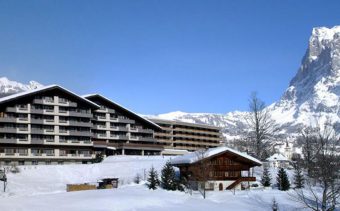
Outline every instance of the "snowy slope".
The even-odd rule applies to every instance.
[[[0,96],[3,96],[11,94],[20,92],[34,89],[42,87],[43,85],[35,81],[30,81],[29,84],[24,84],[14,81],[9,80],[7,77],[0,77]]]
[[[169,157],[155,156],[146,157],[138,156],[114,156],[106,158],[103,163],[96,164],[74,165],[24,166],[20,167],[21,172],[16,174],[8,173],[8,192],[4,193],[0,191],[0,210],[26,210],[30,211],[61,210],[65,211],[72,210],[166,210],[236,210],[245,211],[252,210],[257,211],[270,210],[273,197],[279,202],[280,210],[293,210],[302,207],[291,200],[287,192],[275,190],[266,190],[236,191],[234,196],[233,191],[208,192],[205,201],[197,191],[192,195],[176,191],[167,191],[159,189],[153,191],[147,189],[143,183],[138,185],[132,182],[135,175],[138,173],[143,177],[144,169],[148,170],[152,165],[159,172]],[[95,182],[104,177],[119,177],[120,181],[119,188],[112,190],[100,190],[73,192],[66,193],[66,184],[71,183]],[[255,174],[259,180],[261,173],[261,167],[255,169]],[[273,169],[272,175],[276,174],[276,170]],[[0,190],[2,190],[2,183],[0,183]]]
[[[336,129],[340,132],[340,26],[329,28],[322,27],[313,29],[306,53],[296,75],[291,81],[287,89],[282,96],[280,100],[267,107],[271,111],[272,117],[278,124],[281,128],[281,132],[296,135],[302,126],[310,126],[318,122],[322,124],[328,119],[336,125]],[[238,137],[245,130],[247,126],[244,118],[250,113],[237,111],[224,114],[192,113],[178,112],[180,111],[153,116],[153,118],[157,118],[213,125],[222,127],[226,137],[233,138]]]
[[[112,156],[105,159],[103,163],[98,164],[80,165],[59,165],[55,166],[51,165],[27,166],[19,167],[21,171],[19,174],[8,174],[8,190],[5,194],[0,191],[0,198],[12,195],[18,196],[37,195],[43,194],[65,192],[66,190],[66,184],[81,183],[88,183],[97,182],[99,179],[107,177],[116,177],[120,178],[120,184],[127,184],[132,182],[137,173],[144,177],[144,171],[148,171],[152,165],[155,169],[159,171],[170,157],[153,156],[151,157],[143,156]],[[2,183],[0,183],[0,190],[2,190]]]

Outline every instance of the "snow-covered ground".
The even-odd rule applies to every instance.
[[[206,200],[198,193],[189,194],[177,191],[167,191],[160,189],[154,191],[146,189],[145,184],[134,184],[133,179],[138,172],[144,178],[144,171],[147,171],[153,165],[159,172],[169,157],[116,156],[107,158],[104,162],[99,164],[79,165],[39,166],[31,166],[21,167],[21,172],[16,174],[8,173],[8,191],[5,193],[0,193],[0,210],[30,210],[34,211],[41,210],[122,210],[256,210],[271,210],[272,199],[275,198],[279,204],[281,210],[298,210],[302,206],[291,200],[290,196],[285,192],[274,190],[266,190],[236,191],[235,194],[231,191],[215,192],[208,192]],[[120,178],[120,185],[118,189],[85,191],[75,192],[66,192],[66,184],[73,183],[95,182],[99,179],[105,177],[116,177]]]

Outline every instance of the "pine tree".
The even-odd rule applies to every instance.
[[[271,185],[271,176],[268,168],[266,167],[264,167],[263,174],[261,180],[261,184],[265,187],[270,187]]]
[[[295,170],[294,173],[294,182],[295,188],[296,188],[300,189],[304,187],[304,178],[302,170],[299,164],[295,164],[297,165],[294,165]]]
[[[147,180],[148,181],[147,185],[149,189],[153,189],[153,190],[157,189],[157,186],[159,186],[159,182],[158,175],[157,171],[155,170],[153,166],[152,166],[149,172],[149,174]]]
[[[277,180],[278,189],[282,191],[285,191],[290,189],[290,184],[286,171],[282,168],[278,171]]]
[[[173,167],[171,166],[170,162],[167,162],[164,166],[161,172],[161,183],[162,187],[166,190],[176,190],[176,188],[177,184],[175,176],[175,171]]]
[[[141,180],[141,178],[140,174],[137,173],[137,174],[134,179],[134,182],[137,184],[139,184]]]

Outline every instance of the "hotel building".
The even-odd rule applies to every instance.
[[[11,95],[6,97],[0,98],[0,165],[8,165],[12,163],[19,165],[78,163],[86,163],[91,161],[93,155],[92,150],[91,134],[93,111],[100,107],[96,104],[69,91],[57,85],[52,85],[35,90]]]
[[[163,149],[162,145],[158,143],[154,136],[154,131],[160,131],[161,129],[158,125],[144,118],[116,103],[98,94],[97,94],[83,96],[101,107],[94,111],[94,117],[92,120],[93,125],[92,132],[93,133],[92,140],[95,151],[100,152],[105,152],[106,155],[112,155],[116,154],[125,155],[159,155]]]
[[[159,143],[163,145],[164,147],[163,155],[175,155],[184,154],[189,151],[193,151],[201,149],[204,149],[221,146],[223,141],[223,137],[221,132],[221,128],[207,125],[182,122],[178,121],[174,121],[158,119],[149,119],[153,122],[160,126],[163,129],[160,131],[155,131],[155,137]]]

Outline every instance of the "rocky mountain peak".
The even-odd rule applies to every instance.
[[[31,81],[27,84],[24,84],[16,81],[12,81],[10,80],[6,77],[0,77],[0,95],[3,96],[19,92],[24,91],[30,90],[42,87],[43,85],[35,81]]]

